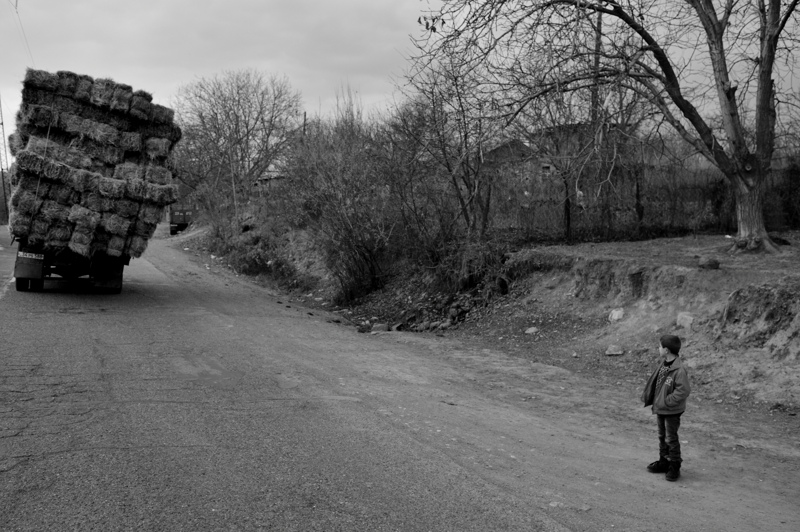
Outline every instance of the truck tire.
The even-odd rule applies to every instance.
[[[122,291],[122,278],[121,275],[117,282],[114,283],[106,289],[109,294],[120,294]]]
[[[16,277],[15,282],[16,291],[21,292],[26,292],[30,290],[30,288],[29,279],[25,279],[17,278]]]
[[[31,291],[38,292],[43,291],[44,287],[44,279],[30,279],[29,285]]]

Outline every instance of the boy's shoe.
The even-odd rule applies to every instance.
[[[667,472],[665,476],[666,480],[675,482],[679,478],[681,465],[680,462],[669,462],[669,467]]]
[[[659,460],[651,463],[647,466],[647,470],[652,473],[664,473],[668,471],[670,462],[664,458],[660,458]]]

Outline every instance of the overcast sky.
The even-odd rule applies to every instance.
[[[393,79],[402,74],[411,46],[409,35],[418,33],[416,19],[428,6],[428,0],[0,0],[0,87],[6,136],[14,131],[14,116],[20,104],[21,83],[27,67],[50,71],[66,70],[99,78],[107,78],[153,93],[154,101],[168,106],[179,87],[201,77],[210,77],[225,70],[256,69],[269,74],[285,75],[292,87],[301,92],[308,114],[327,113],[344,85],[356,91],[365,109],[384,108],[393,100]]]

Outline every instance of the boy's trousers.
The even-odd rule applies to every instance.
[[[681,455],[680,442],[678,436],[678,432],[680,425],[680,418],[681,414],[675,414],[673,415],[657,415],[660,458],[664,458],[678,463],[682,462]]]

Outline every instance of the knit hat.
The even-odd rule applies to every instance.
[[[665,335],[660,338],[660,345],[668,349],[672,354],[678,355],[681,347],[681,341],[679,337],[672,335]]]

